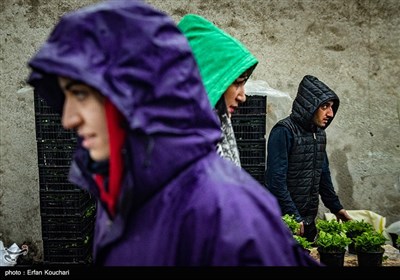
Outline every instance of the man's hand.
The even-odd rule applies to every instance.
[[[343,209],[339,210],[336,214],[335,212],[335,215],[338,221],[341,220],[345,222],[346,221],[352,220],[352,219],[345,209]]]
[[[303,236],[304,234],[304,223],[302,220],[300,223],[299,221],[300,227],[299,228],[299,232],[297,233],[299,236]]]

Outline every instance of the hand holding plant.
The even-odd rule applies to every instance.
[[[310,242],[305,238],[299,235],[301,225],[295,220],[294,215],[285,214],[283,217],[282,215],[282,219],[284,222],[288,227],[292,233],[292,234],[294,238],[300,245],[302,247],[307,250],[310,250],[312,247],[312,243]]]
[[[282,219],[284,222],[288,227],[292,233],[293,235],[297,235],[300,229],[300,224],[295,220],[294,215],[284,214],[286,215],[282,216]]]

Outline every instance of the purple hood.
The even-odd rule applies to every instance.
[[[74,12],[63,17],[53,31],[47,41],[28,64],[33,70],[28,82],[33,85],[38,94],[61,111],[64,96],[56,83],[56,75],[66,76],[83,82],[97,89],[111,101],[127,119],[129,124],[129,139],[131,143],[134,174],[143,174],[135,187],[135,194],[152,192],[161,187],[187,165],[212,150],[221,136],[218,120],[212,111],[194,59],[187,41],[170,18],[140,2],[134,1],[111,1]]]

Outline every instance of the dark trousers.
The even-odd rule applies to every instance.
[[[303,237],[304,237],[310,242],[314,242],[317,234],[317,230],[316,226],[315,221],[308,225],[304,225],[304,233]]]

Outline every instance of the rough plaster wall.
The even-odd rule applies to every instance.
[[[251,79],[265,81],[272,87],[294,98],[298,84],[305,74],[315,75],[337,92],[341,99],[340,111],[328,130],[328,147],[334,184],[344,206],[348,209],[368,209],[387,217],[387,225],[400,219],[400,85],[400,2],[396,0],[375,1],[371,0],[302,0],[249,0],[245,1],[209,0],[181,1],[175,0],[147,0],[169,14],[177,21],[186,13],[197,13],[204,16],[243,42],[258,58],[260,62]],[[15,242],[19,244],[26,241],[36,244],[40,252],[41,240],[38,176],[34,118],[33,95],[24,82],[29,72],[25,64],[46,38],[59,17],[66,12],[96,1],[92,0],[56,0],[46,1],[24,0],[0,0],[0,7],[0,177],[0,239],[8,246]],[[290,108],[278,108],[268,104],[269,116],[277,115],[276,109],[287,112]],[[321,207],[321,213],[327,210]]]
[[[1,67],[0,78],[0,170],[0,238],[8,248],[14,242],[19,245],[24,242],[31,243],[30,249],[35,258],[41,259],[42,246],[39,192],[39,180],[37,162],[37,152],[34,115],[33,91],[25,85],[25,80],[29,72],[25,64],[45,39],[60,15],[68,11],[94,1],[71,0],[65,1],[54,0],[50,1],[0,0],[0,63]]]

